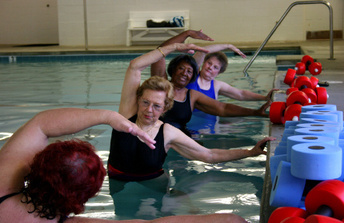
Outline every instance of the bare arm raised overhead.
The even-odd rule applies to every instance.
[[[184,43],[186,39],[190,37],[190,38],[208,41],[212,41],[214,40],[205,34],[204,34],[202,30],[197,31],[195,30],[187,30],[169,39],[162,43],[162,44],[158,46],[161,47],[175,43]],[[151,65],[151,76],[158,76],[163,77],[167,79],[166,68],[166,62],[164,57],[159,60]]]
[[[208,45],[203,47],[208,50],[210,54],[211,53],[216,52],[228,49],[231,50],[239,55],[243,58],[246,58],[246,55],[240,50],[238,48],[231,44],[211,44],[213,45]],[[199,67],[201,67],[204,61],[204,59],[206,55],[206,53],[200,52],[196,52],[193,57],[194,57]]]
[[[152,64],[163,58],[172,52],[176,51],[193,54],[196,51],[202,51],[207,52],[207,50],[193,44],[189,44],[175,43],[176,44],[167,45],[155,50],[149,52],[131,61],[126,73],[122,89],[121,102],[120,101],[119,113],[123,115],[124,117],[129,118],[137,112],[136,91],[140,85],[141,79],[141,74],[143,70]]]

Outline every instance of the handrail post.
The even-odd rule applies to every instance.
[[[274,33],[284,19],[292,8],[297,5],[304,4],[325,4],[329,9],[330,19],[329,17],[330,22],[329,27],[330,25],[330,58],[328,59],[334,59],[333,44],[333,12],[332,7],[329,2],[325,1],[299,1],[292,3],[287,9],[276,24],[270,33],[257,50],[249,62],[245,67],[243,71],[246,77],[248,75],[247,72],[248,69],[251,65],[264,46],[265,46],[268,41]]]

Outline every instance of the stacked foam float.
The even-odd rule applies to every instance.
[[[278,101],[272,103],[270,109],[270,119],[272,123],[277,124],[283,124],[287,121],[298,120],[301,112],[301,107],[305,105],[323,104],[327,103],[328,96],[326,88],[322,87],[318,87],[319,79],[314,76],[320,74],[322,68],[320,63],[314,62],[313,58],[307,55],[302,58],[302,62],[297,63],[294,69],[288,69],[283,82],[291,87],[286,91],[286,102]],[[309,77],[303,75],[306,69],[310,69],[310,72],[313,76]],[[304,64],[301,66],[297,64]]]
[[[271,121],[276,124],[284,124],[285,126],[281,141],[275,150],[274,156],[270,157],[270,169],[271,179],[273,183],[270,196],[270,205],[277,208],[271,215],[269,219],[269,223],[281,222],[344,222],[344,179],[343,150],[344,146],[343,111],[337,111],[336,105],[326,104],[327,100],[323,103],[314,104],[308,96],[308,102],[301,103],[302,99],[295,101],[288,99],[284,107],[282,102],[270,108],[270,120],[271,118],[271,110],[275,115]],[[290,86],[295,87],[300,91],[299,85],[296,83],[295,70],[288,70],[285,81],[293,76],[293,82]],[[288,106],[297,104],[299,112],[287,112]],[[300,85],[306,85],[300,89],[311,88],[318,81],[313,79],[314,82]],[[319,96],[324,100],[324,94]],[[288,90],[293,92],[293,88]],[[278,112],[274,111],[277,107]]]
[[[306,55],[302,57],[301,62],[296,63],[295,67],[296,73],[296,74],[301,75],[305,74],[306,70],[307,70],[313,75],[318,75],[320,74],[322,70],[322,66],[321,63],[317,62],[315,62],[313,58],[311,56],[307,55]]]
[[[302,107],[302,111],[300,115],[300,121],[289,121],[285,122],[285,129],[283,133],[282,138],[275,150],[274,156],[270,157],[270,169],[271,179],[273,183],[270,196],[270,205],[274,207],[280,207],[276,210],[279,214],[274,213],[270,216],[269,223],[282,222],[280,218],[275,216],[285,216],[290,214],[289,219],[293,214],[288,213],[294,211],[299,214],[300,221],[282,221],[285,222],[336,222],[325,219],[327,221],[321,221],[317,218],[312,217],[312,221],[305,221],[306,217],[321,212],[312,210],[320,208],[312,208],[313,202],[322,205],[342,205],[341,211],[342,215],[334,217],[341,220],[344,219],[344,180],[343,150],[344,146],[343,111],[337,111],[336,105],[326,104],[317,105],[307,105]],[[317,193],[308,198],[309,195],[320,183],[335,179],[340,182],[341,186],[334,192],[329,186],[326,193],[333,193],[332,198],[327,203],[323,203],[323,198]],[[332,218],[335,216],[332,210],[325,214]],[[286,213],[281,215],[281,211]]]
[[[271,215],[269,219],[268,223],[344,223],[344,196],[343,192],[344,184],[342,181],[336,180],[326,180],[316,185],[307,195],[305,201],[305,209],[294,207],[280,207],[275,210]]]

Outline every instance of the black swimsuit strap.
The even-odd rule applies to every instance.
[[[4,197],[0,197],[0,205],[5,199],[6,201],[6,199],[19,194],[23,192],[15,192],[17,193],[13,193],[3,196]]]

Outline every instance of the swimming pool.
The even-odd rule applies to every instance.
[[[252,222],[259,222],[260,199],[262,191],[265,169],[265,155],[238,161],[219,164],[207,164],[182,158],[175,151],[170,151],[166,160],[164,167],[169,176],[169,181],[152,182],[147,185],[134,182],[126,184],[124,188],[116,194],[115,203],[110,194],[110,188],[116,187],[116,182],[112,182],[106,179],[98,196],[88,202],[84,216],[121,220],[137,218],[144,219],[152,219],[163,216],[189,214],[228,213],[235,213]],[[19,57],[10,58],[10,63],[0,63],[0,112],[0,147],[10,135],[36,113],[43,110],[60,107],[100,108],[118,111],[121,90],[124,74],[131,58],[136,57],[136,55],[117,55],[105,57],[101,55],[72,56],[66,54],[64,59],[45,56],[38,57],[27,57],[27,61],[20,61]],[[196,128],[195,138],[207,147],[230,148],[250,148],[261,138],[268,135],[269,119],[253,117],[241,117],[239,118],[220,118],[210,125],[205,122],[205,127],[198,129],[190,124],[189,128]],[[276,70],[275,61],[275,56],[259,56],[251,67],[248,78],[244,77],[242,71],[249,59],[244,60],[238,57],[229,56],[229,66],[226,72],[219,76],[219,80],[226,81],[237,87],[251,90],[265,95],[272,86],[273,77]],[[106,167],[111,133],[111,129],[106,126],[96,126],[74,135],[62,137],[68,139],[75,137],[89,141],[97,148]],[[259,106],[264,102],[240,102],[220,97],[219,100],[254,108]],[[143,75],[143,79],[148,78],[150,71],[146,69]]]

